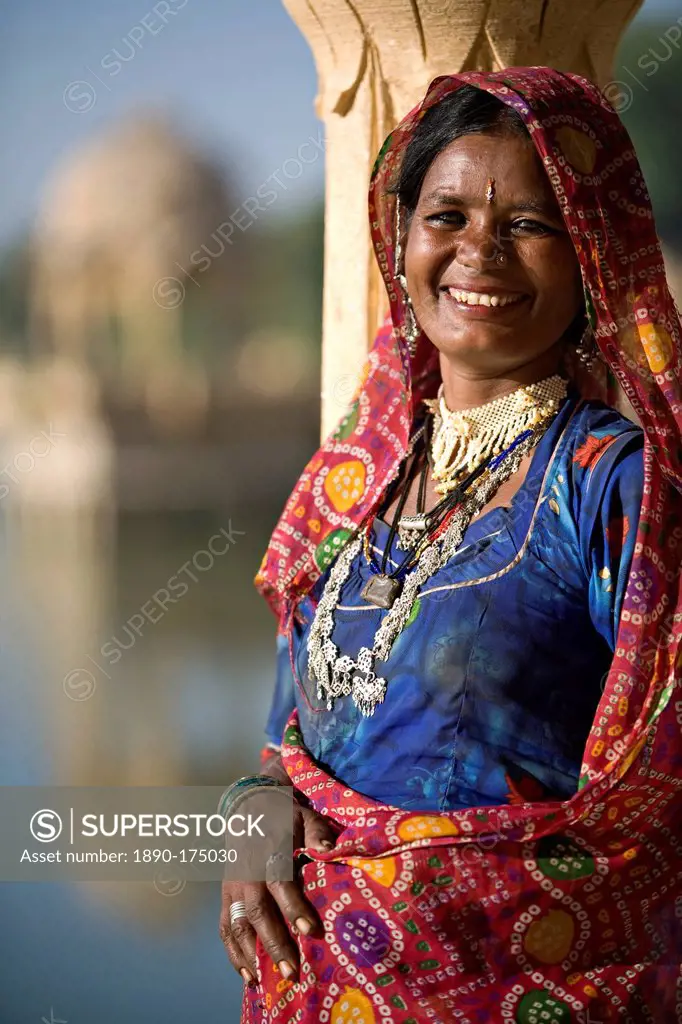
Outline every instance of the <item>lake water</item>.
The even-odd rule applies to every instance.
[[[274,676],[274,618],[251,584],[272,525],[251,516],[195,516],[126,517],[102,532],[67,518],[9,525],[3,539],[0,635],[1,650],[0,781],[3,785],[224,785],[256,768]],[[121,1024],[188,1024],[231,1024],[239,1020],[242,982],[228,962],[218,935],[219,883],[192,883],[174,897],[164,897],[148,883],[0,883],[0,1024]],[[138,627],[140,609],[174,578],[176,599],[155,622]],[[195,556],[220,529],[233,530],[227,553],[212,560]],[[179,598],[178,578],[188,585]]]

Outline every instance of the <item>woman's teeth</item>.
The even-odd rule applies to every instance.
[[[518,301],[523,297],[520,295],[498,295],[489,293],[469,292],[448,288],[449,294],[459,302],[470,305],[503,306]]]

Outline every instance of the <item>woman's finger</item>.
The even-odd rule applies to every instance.
[[[222,902],[219,926],[219,933],[231,964],[241,975],[247,984],[256,979],[255,958],[255,935],[253,940],[254,954],[252,961],[246,954],[240,943],[232,932],[233,926],[230,921],[230,908],[233,903],[243,899],[243,892],[241,887],[234,883],[222,882]]]
[[[249,923],[258,935],[265,951],[277,965],[285,978],[292,978],[298,973],[299,965],[298,949],[281,914],[277,904],[264,884],[245,886],[244,896]],[[232,932],[241,935],[237,928],[244,919],[233,924]]]
[[[305,846],[305,824],[303,816],[303,812],[304,808],[294,802],[293,829],[293,842],[292,849],[297,849]]]
[[[323,851],[332,849],[336,844],[337,835],[327,818],[308,808],[302,808],[301,813],[304,825],[304,845]]]
[[[307,899],[298,881],[270,881],[268,885],[268,889],[276,903],[284,919],[305,935],[314,934],[321,934],[322,923],[315,908]]]

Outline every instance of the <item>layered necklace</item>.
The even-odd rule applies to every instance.
[[[442,507],[447,507],[448,497],[460,488],[463,480],[490,457],[499,454],[510,446],[527,429],[534,429],[540,424],[549,422],[556,414],[567,389],[566,381],[557,374],[536,383],[518,388],[514,392],[476,407],[454,412],[447,408],[442,383],[436,399],[427,399],[423,402],[432,415],[432,440],[427,451],[435,492],[446,496],[429,514],[424,512],[424,490],[420,483],[416,515],[400,516],[398,529],[399,545],[406,550],[422,535]]]
[[[420,482],[416,516],[400,516],[414,475],[416,456],[408,470],[378,573],[373,565],[369,540],[373,521],[343,548],[332,565],[307,638],[309,676],[316,682],[318,700],[326,699],[330,711],[336,698],[350,695],[363,716],[371,716],[385,697],[387,682],[374,671],[375,662],[388,660],[393,643],[408,621],[420,588],[454,556],[470,523],[489,502],[502,483],[517,471],[524,456],[535,446],[555,416],[567,390],[567,382],[557,375],[484,405],[458,413],[450,412],[445,404],[441,387],[437,399],[424,402],[433,418],[415,433],[407,452],[408,460],[422,441],[433,475],[446,497],[428,513],[423,512],[424,485]],[[371,575],[361,594],[364,599],[386,611],[370,647],[361,647],[355,659],[340,652],[332,637],[334,625],[333,613],[354,561],[364,547]],[[396,531],[408,555],[393,573],[386,573],[388,555]]]

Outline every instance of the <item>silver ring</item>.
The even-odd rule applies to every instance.
[[[233,924],[236,920],[247,916],[245,901],[236,901],[231,904],[230,909],[230,923]]]

